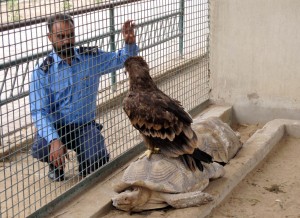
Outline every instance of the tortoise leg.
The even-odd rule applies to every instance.
[[[161,193],[161,197],[171,206],[175,208],[183,208],[197,206],[205,204],[213,200],[213,196],[207,193],[206,193],[199,191],[194,191],[196,192],[192,192],[173,194]]]

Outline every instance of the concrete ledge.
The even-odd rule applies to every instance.
[[[232,123],[232,106],[220,106],[212,105],[206,109],[194,118],[195,121],[199,119],[205,119],[209,117],[218,117],[224,122],[229,124],[230,126]]]

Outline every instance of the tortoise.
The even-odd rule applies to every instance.
[[[223,176],[225,173],[223,166],[218,163],[227,163],[236,153],[240,149],[242,145],[239,139],[239,135],[232,130],[227,124],[222,122],[219,118],[213,117],[203,119],[195,119],[192,127],[198,138],[198,147],[212,156],[215,162],[209,164],[203,163],[204,169],[202,172],[199,170],[194,171],[189,170],[179,158],[175,158],[167,157],[161,154],[153,154],[150,159],[144,156],[136,161],[131,163],[125,171],[120,182],[114,185],[114,189],[118,194],[112,197],[112,204],[117,208],[124,211],[135,212],[139,212],[145,210],[163,208],[170,205],[175,208],[183,208],[205,204],[213,200],[213,196],[202,191],[208,186],[210,179],[215,179]]]
[[[212,195],[202,192],[203,189],[208,186],[210,178],[217,178],[223,176],[225,172],[223,166],[217,163],[208,164],[203,163],[204,169],[202,172],[198,169],[194,172],[188,169],[181,160],[180,158],[173,158],[167,157],[161,154],[153,154],[150,159],[143,157],[143,158],[131,163],[124,173],[121,181],[114,185],[114,191],[120,193],[112,197],[113,206],[123,211],[138,212],[145,210],[163,208],[169,205],[175,208],[183,208],[205,204],[213,200]]]
[[[229,160],[233,158],[242,146],[242,142],[240,140],[240,135],[238,132],[234,132],[228,124],[223,122],[220,118],[216,117],[210,117],[208,118],[201,118],[195,119],[192,125],[192,128],[195,132],[197,136],[198,140],[198,147],[203,151],[211,155],[214,161],[218,162],[224,165],[229,162]]]

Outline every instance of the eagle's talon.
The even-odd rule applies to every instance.
[[[144,154],[149,160],[151,156],[153,152],[153,151],[148,149],[148,151],[147,149]]]
[[[148,157],[146,158],[150,159],[152,152],[152,151],[148,149],[149,150],[146,150],[141,156],[140,155],[138,159],[143,159],[144,157]]]
[[[160,149],[156,147],[154,147],[154,149],[152,151],[153,154],[157,154],[160,153]]]
[[[144,159],[142,158],[147,157],[149,159],[150,159],[152,154],[156,154],[160,153],[160,149],[156,147],[152,150],[148,149],[138,158],[140,159]]]

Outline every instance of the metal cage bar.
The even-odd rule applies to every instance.
[[[128,80],[120,68],[102,76],[99,80],[87,76],[79,77],[86,72],[92,72],[92,68],[98,69],[100,65],[92,65],[86,69],[75,71],[72,77],[66,74],[65,68],[61,70],[53,83],[52,89],[62,90],[63,81],[73,81],[73,77],[83,79],[73,83],[74,98],[86,93],[87,100],[92,94],[96,96],[94,100],[73,109],[69,113],[78,113],[82,118],[89,114],[83,109],[95,103],[95,122],[103,125],[101,133],[104,137],[107,151],[110,156],[110,161],[96,170],[96,164],[103,164],[101,159],[90,165],[95,168],[89,177],[81,177],[78,173],[82,167],[80,158],[82,154],[78,146],[78,141],[74,142],[76,147],[68,150],[69,159],[65,165],[65,180],[61,182],[52,182],[48,180],[48,164],[32,157],[34,137],[37,133],[36,124],[33,122],[29,96],[30,92],[29,86],[34,68],[40,65],[53,50],[52,45],[47,39],[47,26],[45,22],[48,16],[58,13],[69,13],[75,21],[76,49],[81,46],[87,47],[96,46],[104,52],[117,51],[124,47],[121,29],[123,22],[128,19],[133,19],[136,24],[135,33],[140,55],[144,57],[150,66],[152,76],[159,88],[172,97],[179,100],[188,111],[193,111],[209,99],[209,63],[208,59],[209,51],[208,39],[209,33],[209,0],[192,1],[188,0],[168,0],[164,1],[152,0],[128,0],[124,1],[100,0],[59,0],[54,2],[49,0],[34,1],[22,0],[0,1],[0,17],[1,21],[0,30],[0,134],[0,208],[2,217],[23,217],[28,216],[46,205],[53,206],[59,199],[71,197],[76,191],[93,184],[93,179],[109,174],[129,159],[129,155],[133,149],[137,152],[142,149],[141,141],[138,132],[134,130],[122,109],[122,101],[128,89]],[[96,144],[100,141],[93,132],[83,142],[92,141]],[[39,98],[35,101],[53,98],[50,94]],[[70,142],[81,139],[79,134],[70,139]],[[81,64],[93,63],[92,58]],[[54,117],[55,110],[47,114]],[[56,126],[56,131],[63,129]]]

